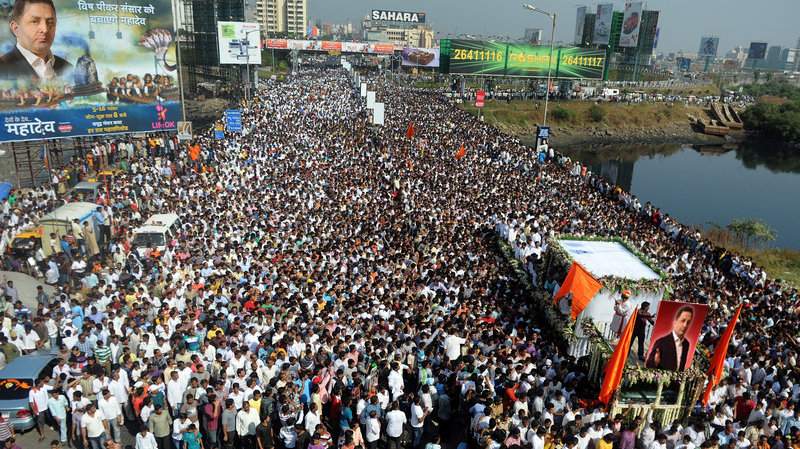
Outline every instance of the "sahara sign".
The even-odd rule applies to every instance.
[[[422,12],[408,12],[400,11],[378,10],[372,10],[371,19],[377,21],[413,23],[424,24],[426,19],[426,13]]]

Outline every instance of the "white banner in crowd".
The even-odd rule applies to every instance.
[[[361,83],[360,92],[361,97],[363,98],[367,96],[367,84],[365,83]]]
[[[373,118],[373,124],[383,126],[384,124],[384,113],[385,109],[384,108],[385,104],[381,102],[374,103]]]
[[[374,109],[374,107],[376,100],[376,92],[372,91],[368,91],[366,95],[367,109]]]

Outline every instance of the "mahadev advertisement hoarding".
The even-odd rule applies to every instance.
[[[459,74],[469,74],[530,77],[547,77],[549,67],[552,78],[569,78],[602,79],[606,59],[605,50],[575,47],[555,48],[553,54],[553,60],[550,64],[550,47],[524,44],[460,40],[451,40],[450,73]]]
[[[767,43],[761,42],[751,42],[748,53],[748,59],[756,60],[760,60],[765,59],[767,47]]]
[[[405,47],[402,52],[402,66],[423,67],[439,67],[440,63],[440,48],[425,48]]]
[[[690,367],[698,341],[708,310],[708,305],[661,300],[659,304],[655,324],[651,333],[649,350],[645,363],[645,367],[677,371],[683,371]]]
[[[609,3],[605,4],[600,4],[597,6],[595,23],[594,28],[593,44],[600,45],[608,45],[610,38],[612,21],[613,19],[613,4]]]
[[[715,58],[717,55],[719,40],[719,38],[715,37],[702,37],[700,43],[698,54],[699,57],[704,57]]]
[[[396,22],[420,24],[424,24],[426,19],[426,13],[422,12],[390,11],[392,10],[372,10],[371,19],[375,21]]]
[[[260,27],[258,23],[220,21],[218,24],[218,47],[220,64],[250,64],[261,65],[260,39]]]
[[[80,0],[54,0],[54,10],[46,3],[27,4],[19,17],[12,17],[12,8],[8,6],[0,10],[9,26],[0,26],[0,128],[0,141],[17,141],[123,133],[174,130],[181,113],[172,7],[168,0],[129,0],[125,2],[99,2]],[[43,56],[54,63],[32,65],[27,61],[40,61]],[[51,22],[51,27],[35,25]]]
[[[576,23],[574,35],[574,44],[578,45],[582,45],[583,36],[587,6],[582,6],[577,9]]]
[[[642,18],[642,2],[627,2],[625,5],[623,20],[619,44],[620,47],[636,47],[638,44],[639,34]]]

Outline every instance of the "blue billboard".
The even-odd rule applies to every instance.
[[[0,142],[137,132],[175,130],[182,116],[175,50],[175,37],[171,2],[167,0],[128,0],[124,3],[86,0],[54,0],[52,7],[49,3],[15,0],[23,7],[3,8],[0,13],[10,26],[0,28]],[[38,28],[32,24],[36,20],[48,25]]]

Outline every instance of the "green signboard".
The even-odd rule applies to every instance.
[[[507,44],[481,41],[463,40],[451,40],[450,53],[450,73],[472,74],[485,75],[504,75],[505,69]]]
[[[572,47],[557,48],[553,50],[553,62],[550,61],[550,46],[538,46],[523,44],[464,40],[442,40],[442,60],[446,61],[449,55],[449,73],[504,76],[539,77],[544,78],[548,76],[548,69],[553,78],[592,79],[602,79],[606,58],[605,50],[599,49]],[[444,50],[449,49],[449,53]]]
[[[558,61],[557,77],[562,78],[602,79],[606,58],[606,50],[576,47],[559,48]]]

